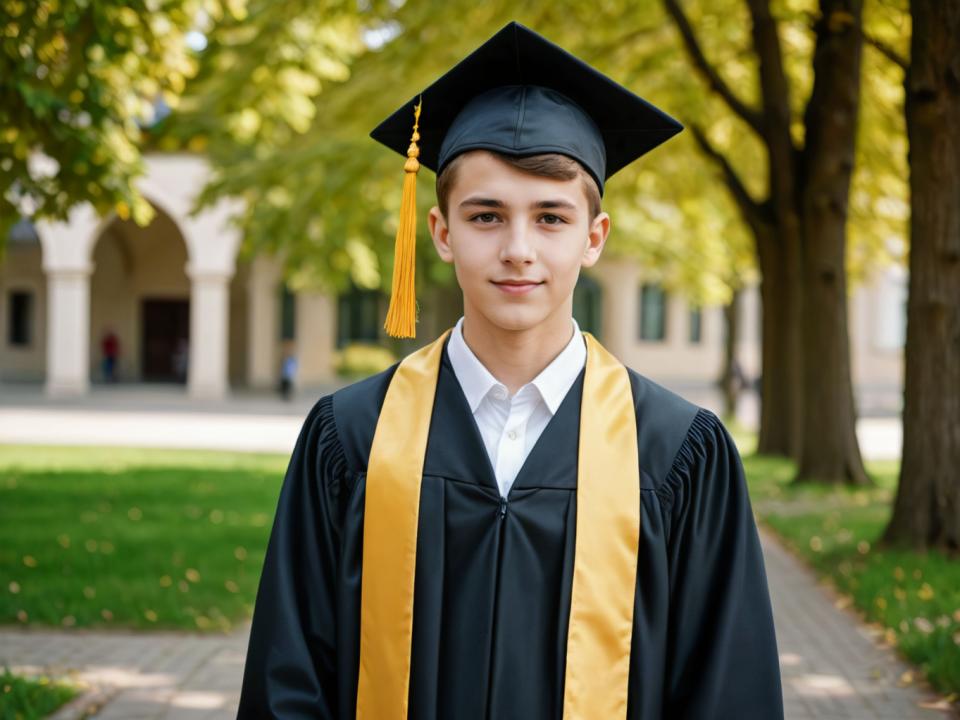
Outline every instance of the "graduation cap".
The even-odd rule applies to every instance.
[[[414,255],[416,214],[415,193],[416,173],[421,165],[439,174],[450,161],[467,150],[486,149],[517,157],[556,152],[577,160],[596,182],[601,194],[607,178],[683,129],[681,123],[547,39],[517,22],[511,22],[423,91],[394,112],[370,133],[371,137],[407,157],[395,254],[392,294],[385,327],[392,337],[415,337]]]

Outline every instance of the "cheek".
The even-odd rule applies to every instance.
[[[473,270],[488,267],[490,263],[498,261],[498,252],[495,243],[491,242],[489,238],[479,237],[471,237],[470,232],[461,232],[451,243],[451,250],[455,264],[467,269]]]
[[[491,261],[478,243],[468,240],[453,245],[453,261],[456,273],[461,284],[475,285],[484,283],[489,272]]]
[[[547,252],[542,255],[545,263],[550,269],[551,273],[559,279],[575,278],[580,270],[586,245],[586,241],[581,242],[579,234],[574,237],[564,238],[562,243],[558,243],[553,252]]]

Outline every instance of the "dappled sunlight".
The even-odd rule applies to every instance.
[[[802,658],[795,653],[784,653],[780,652],[780,664],[782,668],[791,667],[799,665],[802,663]]]
[[[221,692],[199,691],[182,691],[174,694],[169,700],[169,704],[174,707],[180,708],[203,709],[215,709],[225,706],[230,699],[228,694]]]
[[[799,676],[788,678],[785,684],[789,684],[796,693],[801,696],[824,697],[848,697],[856,695],[856,691],[846,679],[838,675],[822,674],[804,674]]]
[[[76,675],[79,679],[92,685],[99,686],[107,685],[118,688],[158,688],[174,686],[177,682],[177,678],[174,674],[144,672],[133,666],[95,666],[87,667]]]

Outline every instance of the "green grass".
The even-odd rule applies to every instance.
[[[752,455],[743,457],[753,505],[762,522],[774,530],[790,548],[804,558],[821,576],[829,579],[867,621],[885,627],[885,641],[898,647],[906,658],[921,668],[935,688],[950,695],[960,693],[960,559],[938,552],[918,553],[880,547],[878,542],[890,516],[899,470],[897,462],[868,463],[868,470],[878,485],[869,489],[836,488],[821,486],[790,486],[795,466],[788,461]]]
[[[45,676],[30,678],[14,675],[5,668],[0,673],[0,720],[31,720],[45,717],[73,698],[79,691],[70,685],[52,680]]]
[[[0,451],[0,623],[50,626],[156,628],[225,631],[250,615],[287,456],[218,452],[61,447],[1,446]]]

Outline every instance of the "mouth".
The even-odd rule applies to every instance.
[[[519,295],[528,293],[543,284],[543,281],[521,280],[508,280],[504,281],[490,281],[502,291],[508,294],[515,295]]]

